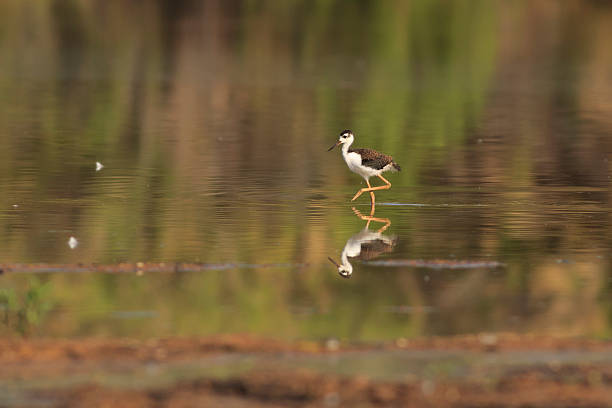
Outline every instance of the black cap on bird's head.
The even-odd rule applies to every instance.
[[[339,264],[330,257],[328,257],[329,261],[333,264],[335,265],[338,270],[338,273],[344,278],[351,278],[352,274],[352,265],[349,264],[351,263],[347,263],[347,265],[341,265]]]
[[[346,129],[341,132],[339,136],[339,140],[332,146],[327,150],[330,151],[341,144],[348,143],[352,143],[354,136],[353,132],[349,129]]]

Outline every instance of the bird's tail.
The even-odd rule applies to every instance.
[[[401,167],[397,164],[398,163],[392,162],[392,169],[395,171],[399,171],[397,172],[401,171]]]

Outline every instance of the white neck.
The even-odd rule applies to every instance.
[[[341,255],[341,261],[343,266],[351,265],[349,261],[348,260],[347,250],[346,247],[345,247]]]
[[[349,262],[346,248],[345,248],[342,253],[341,258],[342,266],[344,267],[345,271],[347,271],[349,275],[352,274],[353,268],[351,263]]]
[[[342,147],[342,151],[343,155],[345,155],[347,154],[349,149],[353,142],[353,140],[348,141],[350,142],[344,143],[343,143]]]
[[[352,144],[354,141],[355,140],[351,138],[350,140],[345,143],[342,144],[342,154],[347,164],[350,162],[348,154],[349,154],[349,149]]]

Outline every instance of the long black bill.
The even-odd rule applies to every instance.
[[[340,266],[340,265],[330,257],[327,258],[331,261],[329,262],[332,262],[338,269]]]
[[[328,151],[330,151],[342,143],[339,141],[337,142],[328,149]]]

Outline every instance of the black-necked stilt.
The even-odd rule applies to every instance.
[[[391,188],[391,183],[382,176],[382,173],[386,171],[401,171],[400,166],[394,162],[392,157],[367,148],[351,149],[350,147],[354,141],[354,134],[349,130],[345,130],[340,133],[339,140],[327,150],[330,151],[337,146],[342,145],[342,155],[350,170],[358,174],[364,178],[369,188],[361,188],[350,201],[356,200],[363,192],[370,192],[372,207],[373,209],[375,202],[375,196],[373,191],[387,189]],[[368,179],[373,176],[377,176],[386,184],[382,186],[372,187]]]
[[[391,223],[387,218],[379,218],[364,216],[357,210],[352,208],[356,215],[362,219],[368,221],[364,229],[348,239],[343,249],[341,256],[341,265],[330,257],[327,258],[336,266],[340,275],[345,278],[350,278],[353,271],[353,267],[350,261],[355,259],[364,260],[370,260],[375,258],[384,253],[392,252],[397,243],[397,237],[393,236],[386,236],[382,234]],[[384,223],[386,224],[375,232],[368,230],[371,221],[375,221]]]

